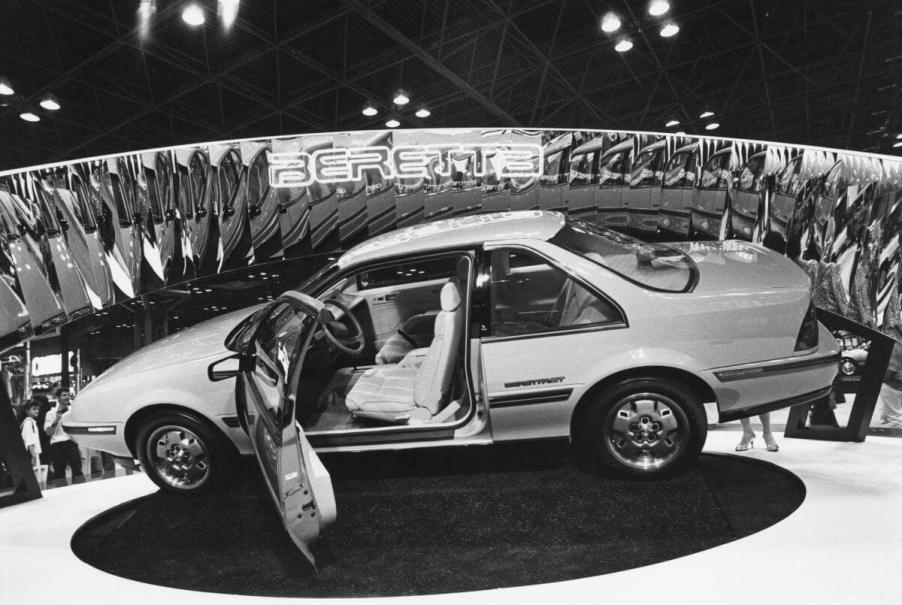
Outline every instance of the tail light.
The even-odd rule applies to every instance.
[[[795,351],[799,351],[811,349],[818,346],[818,325],[815,307],[812,302],[809,306],[800,328],[795,346]]]

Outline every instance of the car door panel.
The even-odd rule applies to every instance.
[[[292,297],[283,296],[259,318],[254,328],[255,337],[243,341],[239,374],[236,383],[236,405],[241,423],[249,435],[266,483],[284,525],[294,543],[311,563],[316,564],[310,548],[318,537],[322,528],[335,517],[334,497],[328,475],[308,443],[299,424],[295,420],[295,393],[298,370],[312,335],[314,318],[322,307],[315,299],[294,293]]]

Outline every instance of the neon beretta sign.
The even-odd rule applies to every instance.
[[[500,178],[523,178],[540,177],[543,167],[543,148],[538,144],[478,144],[373,146],[320,149],[311,153],[305,151],[275,152],[269,153],[269,178],[271,186],[278,188],[303,187],[316,183],[336,183],[361,180],[366,171],[380,171],[382,178],[423,179],[433,176],[451,176],[460,164],[469,166],[468,172],[476,177],[485,176],[490,169]]]

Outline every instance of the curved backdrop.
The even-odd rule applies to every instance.
[[[902,168],[900,158],[849,151],[753,141],[644,132],[479,128],[345,132],[221,142],[126,153],[0,173],[0,350],[41,332],[146,293],[240,267],[343,249],[386,230],[472,213],[538,209],[558,211],[648,240],[740,240],[756,241],[792,256],[811,275],[817,303],[868,326],[890,331],[900,324],[898,275]]]

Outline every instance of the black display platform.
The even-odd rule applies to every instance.
[[[79,528],[71,542],[77,557],[104,571],[134,580],[183,589],[250,595],[309,597],[387,596],[467,591],[566,580],[609,573],[655,563],[707,549],[752,534],[788,516],[804,500],[805,488],[798,478],[775,465],[735,456],[703,455],[698,467],[664,480],[634,481],[594,475],[572,464],[567,443],[549,442],[517,445],[322,456],[332,475],[338,506],[338,519],[315,548],[319,570],[316,574],[286,536],[257,472],[222,494],[199,498],[181,498],[155,493],[107,511]]]

